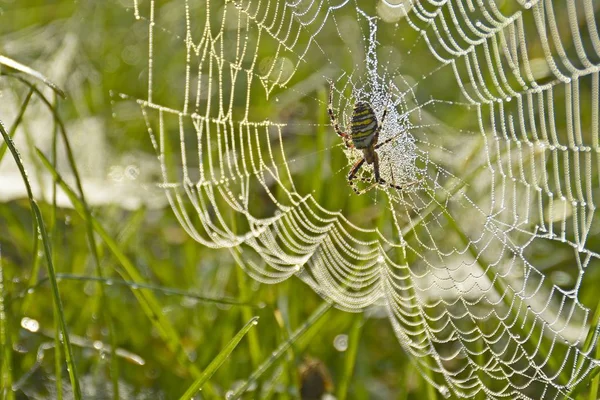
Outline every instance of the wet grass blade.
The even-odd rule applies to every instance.
[[[65,355],[70,379],[73,390],[73,395],[75,399],[81,399],[81,392],[77,373],[74,361],[72,349],[64,316],[64,311],[57,283],[50,242],[46,229],[42,214],[34,198],[27,174],[20,155],[13,142],[0,120],[0,133],[4,139],[18,167],[25,185],[31,208],[33,212],[42,241],[52,293],[53,300],[58,313],[59,322],[65,351]]]
[[[159,302],[155,296],[148,290],[132,290],[143,311],[158,331],[170,350],[175,354],[180,364],[186,367],[191,376],[197,378],[201,375],[199,370],[195,365],[191,363],[182,345],[179,335],[169,320],[164,316]],[[131,281],[137,284],[145,284],[144,280],[132,262],[125,254],[118,244],[94,217],[91,222],[94,230],[102,239],[123,268],[117,270],[125,280]],[[38,148],[37,153],[44,166],[49,170],[71,202],[78,213],[85,218],[85,210],[82,202],[69,185],[65,182],[42,152]]]
[[[8,57],[0,55],[0,64],[13,69],[17,71],[21,72],[33,78],[41,81],[55,92],[62,98],[66,98],[66,95],[62,89],[61,89],[41,73]]]
[[[154,285],[114,279],[91,276],[57,273],[57,278],[61,280],[68,280],[88,282],[89,281],[100,282],[106,285],[120,285],[129,287],[133,290],[140,289],[147,289],[167,295],[172,295],[184,297],[196,300],[204,303],[235,306],[242,306],[257,309],[263,308],[264,305],[241,301],[231,297],[214,297],[206,296],[188,291]],[[37,288],[45,283],[47,279],[42,279],[35,285],[30,287],[17,297],[22,297],[28,290]]]
[[[363,323],[364,319],[364,315],[361,313],[355,317],[349,336],[349,340],[345,363],[344,364],[343,374],[341,378],[337,393],[337,398],[340,400],[345,400],[348,395],[348,391],[353,375],[355,363],[361,336]]]
[[[250,330],[254,326],[258,324],[258,317],[253,317],[231,340],[219,354],[212,361],[203,372],[201,376],[194,382],[182,396],[180,399],[185,400],[190,399],[202,389],[202,387],[225,361],[243,338]]]
[[[103,273],[100,266],[100,262],[96,240],[93,234],[92,220],[93,218],[91,211],[86,201],[82,183],[75,160],[68,136],[63,122],[56,108],[44,94],[34,85],[21,77],[17,77],[18,80],[30,87],[30,91],[36,94],[36,95],[48,109],[53,116],[54,123],[63,140],[68,162],[74,176],[76,185],[81,201],[84,217],[86,224],[86,235],[98,277],[103,277]],[[109,337],[113,351],[117,348],[115,329],[112,319],[108,311],[108,307],[104,307],[106,299],[103,286],[99,285],[100,300],[97,303],[103,314],[109,330]],[[111,377],[113,385],[113,389],[114,399],[116,400],[119,392],[118,385],[118,360],[114,353],[111,356]],[[53,146],[54,160],[56,160],[56,128],[54,134]],[[56,186],[56,180],[52,183]]]
[[[14,400],[14,392],[11,390],[13,382],[12,370],[12,347],[10,339],[10,322],[5,311],[5,299],[4,276],[2,261],[2,252],[0,247],[0,353],[2,356],[2,362],[0,365],[0,388],[3,388],[0,394],[4,400]]]
[[[28,94],[22,104],[19,110],[19,114],[17,116],[8,133],[10,138],[14,138],[16,131],[22,120],[24,114],[29,104],[29,102],[34,92],[34,88],[31,88]],[[6,152],[7,148],[7,144],[3,141],[0,145],[0,162],[1,162]]]
[[[264,374],[280,357],[285,354],[288,349],[300,338],[333,307],[332,303],[326,301],[313,312],[305,322],[291,335],[289,339],[284,342],[273,352],[271,356],[256,369],[254,373],[251,374],[247,381],[238,388],[227,400],[231,400],[240,398],[246,390]]]

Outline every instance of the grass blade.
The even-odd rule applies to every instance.
[[[354,368],[360,340],[364,318],[363,312],[355,317],[349,337],[348,349],[346,355],[346,359],[344,366],[343,374],[341,378],[337,393],[337,398],[340,400],[344,400],[347,398],[349,386],[353,376]]]
[[[167,345],[170,350],[176,355],[179,362],[186,367],[191,375],[197,379],[200,375],[200,371],[195,365],[191,363],[182,345],[179,335],[168,319],[164,316],[159,302],[155,296],[148,290],[132,290],[143,311],[156,328]],[[117,243],[94,217],[92,223],[95,232],[100,236],[114,256],[119,262],[123,268],[117,270],[125,280],[131,281],[137,284],[145,284],[144,280],[134,265]],[[67,185],[42,152],[38,149],[38,155],[45,167],[49,170],[71,202],[78,213],[85,218],[85,213],[83,203],[77,196],[71,187]]]
[[[86,234],[98,276],[102,278],[103,274],[100,265],[100,261],[98,251],[91,221],[93,218],[89,207],[85,199],[85,195],[69,139],[63,122],[55,107],[50,101],[37,87],[21,77],[15,77],[21,82],[30,87],[30,91],[36,94],[39,99],[45,104],[52,115],[56,127],[57,127],[63,141],[69,165],[73,173],[84,213],[84,219],[86,223]],[[109,331],[109,337],[111,344],[111,349],[116,349],[116,341],[114,324],[108,311],[108,307],[104,307],[106,297],[104,291],[104,287],[100,284],[98,288],[100,294],[98,304],[102,311]],[[113,386],[114,399],[116,400],[119,392],[118,385],[118,360],[113,352],[111,355],[111,375]],[[53,159],[56,163],[56,128],[53,137]],[[57,183],[55,179],[53,183],[55,189]],[[57,192],[54,188],[54,201]]]
[[[61,89],[41,73],[8,57],[0,55],[0,64],[6,66],[15,70],[23,73],[41,81],[55,92],[62,98],[66,98],[66,95],[62,89]]]
[[[293,344],[311,327],[318,321],[332,308],[333,304],[327,301],[310,315],[308,319],[291,335],[289,339],[284,342],[273,352],[271,356],[256,369],[251,375],[246,382],[239,387],[234,393],[227,397],[230,400],[236,399],[240,398],[243,393],[282,356],[289,348]]]
[[[70,379],[75,399],[81,399],[81,392],[69,337],[60,296],[54,267],[52,259],[52,254],[50,242],[42,216],[42,214],[34,198],[27,174],[20,155],[13,142],[1,121],[0,122],[0,133],[3,137],[17,165],[23,179],[27,192],[30,205],[34,214],[41,237],[45,255],[53,298],[58,314],[60,329],[62,333],[63,344],[65,349],[65,355]]]
[[[30,100],[34,92],[34,88],[31,88],[21,106],[19,110],[19,113],[16,118],[10,129],[9,134],[10,137],[13,138],[27,108]],[[0,163],[4,156],[7,149],[7,144],[3,141],[0,145]]]
[[[12,347],[10,339],[10,322],[5,311],[5,300],[4,277],[1,248],[0,249],[0,354],[2,354],[2,362],[0,365],[0,398],[8,400],[14,400],[14,391],[10,390],[13,382],[12,369]]]
[[[201,376],[194,382],[182,396],[180,399],[183,400],[191,399],[202,387],[225,361],[237,346],[241,340],[250,330],[254,326],[258,324],[258,317],[253,317],[231,340],[219,354],[212,361],[203,372]]]
[[[111,285],[116,286],[120,285],[129,287],[133,290],[138,289],[147,289],[167,295],[172,295],[184,297],[210,304],[214,304],[234,306],[243,306],[248,308],[259,309],[265,306],[262,304],[257,304],[238,300],[232,297],[211,297],[188,291],[155,285],[115,279],[97,277],[93,276],[57,273],[56,276],[59,280],[88,281],[100,282],[106,285]],[[28,287],[27,290],[36,288],[44,284],[47,279],[43,278],[36,285]],[[25,291],[17,297],[21,297],[28,291]]]

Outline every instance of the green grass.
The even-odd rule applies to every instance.
[[[39,232],[43,245],[44,253],[51,289],[56,318],[59,321],[60,337],[59,341],[63,343],[65,351],[65,359],[74,396],[77,400],[81,398],[81,390],[79,386],[79,379],[74,361],[73,351],[70,342],[70,338],[64,314],[62,302],[59,292],[55,269],[52,254],[52,248],[44,220],[40,209],[36,201],[33,196],[27,173],[23,165],[21,157],[11,138],[0,120],[0,132],[19,169],[27,190],[27,194],[35,222],[34,231]]]
[[[0,105],[0,131],[0,164],[16,165],[27,191],[23,198],[0,203],[0,399],[41,398],[88,398],[95,390],[106,394],[106,398],[255,398],[298,399],[303,380],[300,374],[306,356],[319,360],[332,376],[334,395],[339,399],[430,399],[443,398],[425,379],[444,385],[444,381],[432,374],[421,376],[401,346],[386,317],[341,312],[295,277],[276,285],[263,285],[250,278],[236,261],[244,258],[237,249],[210,249],[202,247],[186,234],[168,206],[127,208],[117,204],[93,206],[81,171],[87,160],[75,151],[74,143],[90,139],[85,128],[73,129],[74,123],[99,118],[114,154],[154,154],[141,116],[132,112],[111,89],[143,98],[144,83],[139,77],[144,63],[114,63],[112,57],[143,37],[130,12],[114,3],[54,1],[51,8],[45,1],[27,0],[19,6],[2,5],[0,32],[23,46],[23,60],[0,55],[0,90],[14,93],[16,116],[8,120]],[[308,108],[305,126],[315,130],[295,137],[299,156],[310,154],[314,162],[295,174],[307,177],[296,182],[299,192],[310,193],[327,209],[340,209],[352,219],[371,222],[386,233],[390,222],[367,195],[358,199],[331,194],[331,179],[343,179],[349,167],[336,137],[328,128],[329,121],[322,109]],[[30,66],[67,46],[70,33],[76,35],[78,47],[73,75],[82,77],[77,85],[62,88]],[[575,399],[598,399],[600,376],[593,374],[569,394]],[[437,215],[451,234],[469,240],[449,212]],[[580,296],[600,316],[594,286],[581,289]],[[476,180],[486,165],[464,175],[462,184],[448,187],[453,194]],[[348,334],[348,349],[339,352],[333,344],[337,335]],[[433,203],[418,216],[424,220],[438,214],[439,206]],[[326,86],[310,94],[322,105],[328,100]],[[178,138],[165,142],[169,163],[178,145]],[[30,183],[43,182],[42,175],[52,179],[39,193],[32,191]],[[241,223],[233,213],[227,216],[235,233]],[[560,366],[561,353],[549,357],[548,366]],[[25,46],[33,36],[42,44],[32,50]],[[256,109],[268,115],[271,104],[256,104]],[[43,40],[66,45],[46,50]],[[135,32],[121,43],[124,27]],[[409,264],[406,254],[399,252],[396,259]],[[413,65],[419,65],[421,55],[413,53]],[[406,237],[418,233],[406,228],[402,235]],[[551,353],[547,347],[538,347],[544,356]],[[477,159],[482,143],[469,158]],[[466,113],[454,116],[461,121],[469,118]],[[43,130],[37,121],[51,121]],[[165,68],[176,68],[164,57]],[[156,96],[167,96],[170,90],[165,89]],[[337,174],[330,178],[326,166]]]
[[[350,380],[364,338],[363,346],[371,348],[382,329],[388,332],[389,345],[395,345],[396,340],[385,320],[374,320],[370,324],[354,315],[333,310],[301,282],[294,280],[278,287],[258,285],[241,272],[231,259],[209,252],[185,236],[168,210],[125,212],[114,207],[90,209],[81,193],[83,184],[77,177],[71,180],[77,188],[70,185],[43,152],[33,149],[36,158],[36,170],[47,170],[58,189],[67,195],[73,209],[58,207],[55,201],[43,202],[29,195],[29,210],[21,200],[6,203],[0,207],[0,225],[6,234],[0,238],[3,284],[0,288],[2,310],[0,321],[3,399],[36,393],[61,398],[72,392],[76,398],[85,398],[91,389],[89,379],[93,376],[93,387],[103,388],[115,399],[127,393],[161,393],[168,398],[190,396],[202,386],[202,398],[221,398],[230,390],[234,397],[254,398],[257,390],[265,396],[295,398],[299,392],[298,372],[305,354],[321,359],[336,380],[342,381],[342,390],[352,399],[353,385]],[[24,96],[19,117],[10,129],[1,129],[8,153],[24,169],[12,140],[16,125],[28,116],[27,108],[40,103],[56,122],[59,150],[71,155],[70,170],[76,172],[77,166],[69,146],[70,138],[58,109],[26,76],[11,81],[23,85]],[[351,331],[351,352],[346,357],[333,348],[333,337]],[[28,317],[39,323],[39,331],[24,330],[18,322]],[[255,329],[241,328],[242,321],[253,321],[260,316],[262,322]],[[368,334],[356,335],[356,320],[371,327]],[[400,352],[393,362],[400,371],[409,360]],[[52,230],[40,226],[40,235],[34,234],[45,215],[51,222]],[[196,275],[199,262],[209,271]],[[56,306],[45,298],[62,300]],[[30,336],[26,343],[19,338],[24,334]],[[364,394],[367,386],[364,382],[359,388]],[[26,350],[15,353],[13,346]],[[55,349],[51,354],[41,349]],[[160,237],[166,244],[157,244]],[[283,389],[277,381],[287,384]]]

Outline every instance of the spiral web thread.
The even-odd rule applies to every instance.
[[[332,0],[181,0],[134,2],[135,17],[148,31],[148,99],[138,100],[162,168],[163,187],[173,210],[185,230],[203,246],[231,249],[236,260],[254,280],[273,284],[297,275],[323,296],[333,300],[342,310],[359,311],[374,305],[385,307],[400,343],[427,380],[444,396],[502,398],[568,398],[572,389],[589,377],[596,367],[597,320],[577,298],[585,275],[599,257],[590,239],[597,230],[595,198],[599,188],[600,150],[598,135],[600,40],[596,21],[599,5],[591,1],[484,1],[480,0],[368,2]],[[369,101],[379,117],[388,110],[379,141],[391,140],[378,150],[383,179],[404,187],[400,190],[378,184],[361,197],[351,191],[344,175],[361,154],[343,146],[326,117],[328,78],[335,84],[333,107],[344,130],[355,100]],[[566,284],[543,269],[554,253],[562,256],[573,282]],[[359,170],[358,185],[367,189],[374,176],[371,165]],[[345,154],[345,167],[340,171],[326,167],[336,154]],[[381,217],[354,219],[366,206]],[[175,57],[181,60],[177,71],[161,61]],[[328,178],[327,192],[318,182]]]

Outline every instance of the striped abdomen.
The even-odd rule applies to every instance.
[[[375,132],[378,126],[376,116],[370,104],[365,102],[357,102],[354,107],[351,123],[351,137],[355,148],[360,149],[368,148],[373,140]]]

